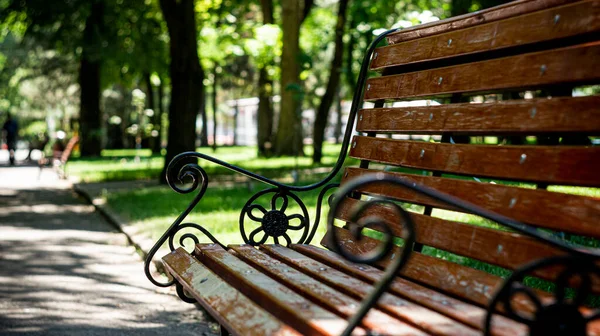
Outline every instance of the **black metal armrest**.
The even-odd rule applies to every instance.
[[[197,194],[182,213],[175,220],[157,241],[147,255],[145,263],[145,273],[149,280],[157,286],[166,287],[173,285],[174,281],[160,282],[153,278],[150,269],[150,265],[157,251],[166,243],[172,252],[179,246],[184,246],[185,240],[191,240],[196,244],[200,242],[196,234],[188,233],[180,234],[184,230],[196,230],[216,244],[226,249],[226,245],[220,242],[204,227],[195,223],[184,223],[186,218],[200,201],[207,191],[209,178],[205,170],[201,167],[201,163],[190,163],[192,159],[211,162],[222,166],[240,174],[259,181],[272,187],[258,192],[247,201],[245,205],[240,204],[241,210],[239,228],[244,242],[255,246],[264,243],[271,237],[277,245],[282,238],[288,246],[293,242],[287,233],[288,230],[301,231],[301,237],[293,243],[300,244],[310,242],[314,236],[320,221],[320,213],[322,206],[322,202],[327,192],[339,185],[335,183],[327,184],[340,171],[348,146],[341,151],[337,164],[326,178],[316,183],[302,186],[284,184],[238,167],[213,157],[195,152],[186,152],[178,155],[168,164],[166,178],[169,186],[178,193],[185,194],[196,191]],[[307,209],[302,200],[293,192],[301,192],[313,190],[323,187],[318,198],[315,220],[312,226]],[[287,215],[286,211],[291,200],[300,206],[301,212],[297,214]],[[256,203],[258,199],[267,194],[272,194],[269,211],[262,204]],[[245,224],[252,221],[260,223],[259,227],[247,234]],[[278,199],[282,200],[282,206],[277,209],[276,204]],[[262,211],[262,217],[256,216],[252,211]],[[176,247],[175,236],[181,234]],[[299,224],[293,225],[292,220],[299,220]],[[186,182],[192,183],[186,187],[182,186]],[[262,238],[256,239],[262,231]],[[186,302],[188,298],[182,297]]]

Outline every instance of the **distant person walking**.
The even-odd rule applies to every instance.
[[[15,165],[15,155],[17,138],[18,130],[18,126],[16,122],[9,113],[5,122],[2,129],[3,129],[9,155],[10,165],[13,166]]]

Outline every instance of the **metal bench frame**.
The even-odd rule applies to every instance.
[[[184,229],[195,229],[215,243],[226,249],[208,230],[196,223],[184,223],[185,219],[206,193],[208,182],[208,175],[200,165],[187,163],[192,159],[201,159],[217,164],[270,186],[252,196],[242,208],[239,223],[240,232],[245,243],[255,246],[262,244],[271,236],[276,244],[283,238],[288,246],[292,243],[286,232],[291,229],[303,231],[302,236],[295,244],[310,244],[320,222],[323,199],[328,192],[340,185],[336,183],[330,183],[342,168],[349,148],[357,113],[361,107],[370,64],[375,49],[386,36],[399,30],[393,29],[380,34],[370,45],[362,63],[339,156],[335,165],[324,179],[314,184],[298,186],[284,184],[267,178],[207,155],[195,152],[185,152],[175,157],[170,163],[167,170],[167,182],[174,191],[184,194],[197,191],[196,197],[160,238],[149,252],[144,265],[146,275],[153,284],[160,287],[176,286],[179,297],[184,301],[193,303],[197,301],[185,294],[182,286],[174,280],[163,282],[156,280],[150,272],[150,265],[156,253],[163,244],[167,243],[172,252],[178,247],[174,242],[176,234]],[[462,210],[496,222],[517,232],[548,244],[565,252],[566,255],[537,260],[516,270],[503,283],[490,302],[487,311],[484,334],[489,335],[492,316],[497,310],[497,305],[502,304],[508,317],[529,326],[532,335],[541,334],[542,326],[562,315],[573,316],[568,327],[585,333],[587,323],[599,317],[600,313],[584,318],[578,310],[590,292],[591,275],[600,276],[600,269],[596,264],[600,253],[591,249],[574,247],[548,234],[533,227],[425,186],[403,179],[374,173],[354,180],[346,184],[329,198],[330,208],[327,220],[328,230],[333,232],[334,216],[342,199],[351,195],[359,187],[370,184],[383,183],[400,186]],[[415,243],[414,225],[406,210],[385,198],[373,198],[354,211],[354,218],[371,205],[384,203],[390,205],[404,219],[405,237],[405,246],[400,256],[394,259],[373,291],[363,302],[357,313],[351,318],[343,335],[349,335],[386,290],[410,257]],[[518,283],[533,270],[553,265],[559,265],[565,267],[558,277],[555,294],[556,302],[544,307],[536,293]],[[388,255],[394,245],[390,227],[382,221],[371,219],[362,227],[380,225],[388,234],[377,250],[365,255],[356,255],[347,251],[342,247],[336,234],[331,235],[335,252],[355,263],[373,264]],[[291,215],[301,220],[300,227],[290,227],[286,220],[285,207],[281,211],[274,208],[261,220],[251,214],[252,209],[259,208],[268,211],[261,205],[253,202],[265,194],[272,194],[272,205],[280,198],[286,203],[290,198],[300,206],[302,213]],[[516,295],[527,295],[539,309],[533,318],[518,314],[511,308],[510,300]],[[297,194],[320,189],[314,221],[311,225],[307,208]],[[579,276],[582,282],[575,300],[567,300],[565,294],[569,279]],[[244,223],[248,219],[260,222],[265,235],[259,242],[255,240],[256,230],[247,234]],[[179,240],[178,245],[182,247],[187,238],[198,244],[199,238],[187,232]],[[187,179],[192,181],[192,185],[186,189],[177,185]],[[360,239],[362,228],[353,231],[356,239]]]

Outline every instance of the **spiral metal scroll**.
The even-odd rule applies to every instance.
[[[558,256],[535,261],[517,270],[508,278],[494,296],[488,308],[485,323],[484,335],[491,335],[491,323],[495,309],[500,303],[509,317],[528,326],[532,336],[553,335],[562,336],[585,336],[588,323],[600,318],[600,311],[596,310],[592,315],[584,316],[579,309],[591,293],[592,277],[600,278],[600,269],[591,258],[585,258],[569,256]],[[546,305],[534,291],[522,284],[523,279],[533,271],[556,266],[564,268],[556,278],[556,288],[554,293],[555,301]],[[535,308],[534,316],[527,316],[515,310],[511,302],[516,295],[525,295]],[[567,288],[571,287],[569,281],[579,277],[580,281],[578,285],[573,286],[576,293],[574,298],[568,299],[566,293]]]
[[[150,271],[150,265],[156,253],[163,244],[168,241],[168,244],[171,251],[175,250],[174,239],[178,232],[184,229],[196,229],[206,236],[215,243],[225,247],[203,227],[194,223],[181,224],[187,216],[199,202],[204,195],[206,191],[208,183],[208,177],[205,171],[201,167],[196,164],[189,163],[182,166],[175,176],[174,169],[180,166],[179,163],[183,161],[185,162],[192,157],[197,157],[192,153],[185,153],[175,157],[170,163],[167,169],[167,181],[170,187],[177,192],[183,194],[191,193],[199,188],[198,194],[193,199],[185,210],[178,217],[158,240],[148,253],[144,266],[144,271],[148,279],[155,285],[159,287],[168,287],[176,283],[175,280],[165,282],[161,282],[155,279]],[[196,243],[200,242],[194,234],[186,233],[181,236],[179,242],[179,246],[185,246],[184,241],[189,239]],[[177,182],[182,184],[186,181],[190,181],[191,185],[187,187],[178,187]]]
[[[363,176],[353,180],[346,184],[335,194],[328,217],[328,230],[331,234],[332,250],[343,256],[350,261],[358,263],[372,264],[386,257],[394,247],[392,231],[388,224],[376,217],[368,217],[361,221],[360,217],[368,208],[377,204],[387,205],[397,213],[402,220],[402,225],[404,233],[405,244],[399,256],[392,259],[392,262],[376,285],[374,290],[364,299],[358,311],[350,319],[347,327],[341,335],[350,335],[356,326],[358,326],[364,317],[390,285],[396,275],[409,259],[415,240],[415,234],[414,225],[407,211],[391,201],[383,199],[373,199],[358,206],[352,211],[351,222],[358,224],[351,230],[357,240],[362,239],[362,229],[367,228],[379,227],[384,233],[384,240],[377,248],[363,255],[356,255],[348,251],[343,247],[334,227],[334,219],[341,202],[359,188],[374,184],[386,183],[386,185],[398,185],[403,186],[405,182],[395,177],[386,176],[381,174]]]

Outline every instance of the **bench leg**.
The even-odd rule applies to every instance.
[[[221,324],[220,327],[220,336],[229,336],[230,334]]]

